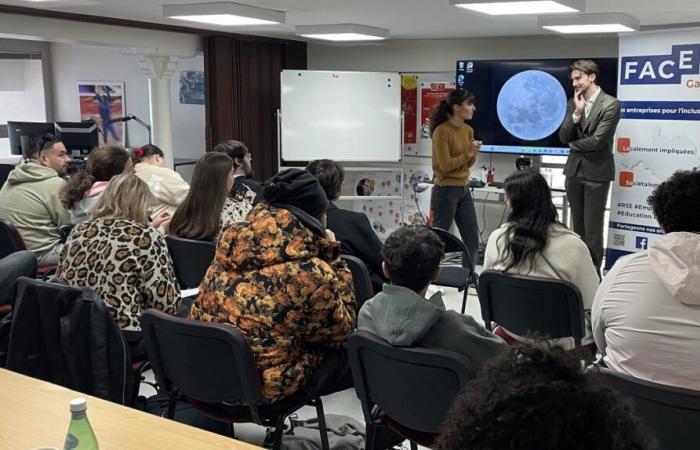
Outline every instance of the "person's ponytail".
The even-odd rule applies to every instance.
[[[452,108],[449,104],[447,100],[443,100],[435,107],[430,117],[430,135],[432,136],[433,131],[441,124],[448,120],[452,112]]]
[[[447,121],[453,113],[453,106],[462,104],[466,102],[474,104],[475,98],[472,92],[459,88],[450,92],[446,99],[440,102],[433,111],[430,118],[430,131],[431,137],[434,130],[441,124]]]

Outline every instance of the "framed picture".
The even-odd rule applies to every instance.
[[[124,82],[102,81],[78,81],[80,117],[80,121],[93,120],[97,123],[99,130],[99,145],[125,145],[125,122],[117,120],[125,116]]]
[[[191,104],[204,105],[204,71],[180,71],[179,86],[179,96],[181,104]]]

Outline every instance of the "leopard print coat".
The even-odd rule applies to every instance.
[[[272,402],[295,393],[320,365],[326,351],[340,348],[355,327],[355,303],[350,272],[344,262],[339,259],[339,243],[328,241],[308,228],[287,209],[274,208],[261,201],[246,217],[247,222],[233,224],[222,235],[217,247],[215,259],[209,268],[200,286],[200,293],[190,312],[190,318],[213,322],[230,323],[244,332],[250,343],[256,363],[262,376],[262,394],[265,401]]]
[[[175,314],[180,296],[180,291],[176,280],[172,261],[163,235],[148,225],[129,220],[100,218],[79,224],[72,231],[62,251],[56,274],[57,278],[74,287],[90,287],[101,297],[110,310],[121,330],[140,331],[139,319],[143,309],[156,308],[165,312]]]

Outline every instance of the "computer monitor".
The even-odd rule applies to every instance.
[[[91,120],[82,122],[56,122],[55,125],[57,137],[61,139],[68,152],[76,156],[87,154],[94,148],[98,146],[98,128],[96,122]]]
[[[26,157],[30,145],[29,140],[32,137],[41,136],[47,134],[53,134],[56,132],[54,123],[26,122],[20,122],[8,121],[7,124],[11,155],[22,155]]]
[[[568,99],[574,95],[569,70],[575,58],[562,59],[506,60],[458,60],[456,70],[456,85],[469,91],[475,96],[477,109],[474,119],[468,122],[474,130],[476,138],[482,141],[481,153],[500,153],[522,155],[567,156],[570,149],[559,140],[558,131],[565,115]],[[615,95],[617,90],[617,58],[595,58],[601,72],[595,81],[608,94]]]

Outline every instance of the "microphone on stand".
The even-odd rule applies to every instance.
[[[112,119],[105,121],[105,124],[109,124],[119,122],[125,122],[133,119],[136,117],[133,115],[129,115],[119,118]]]

